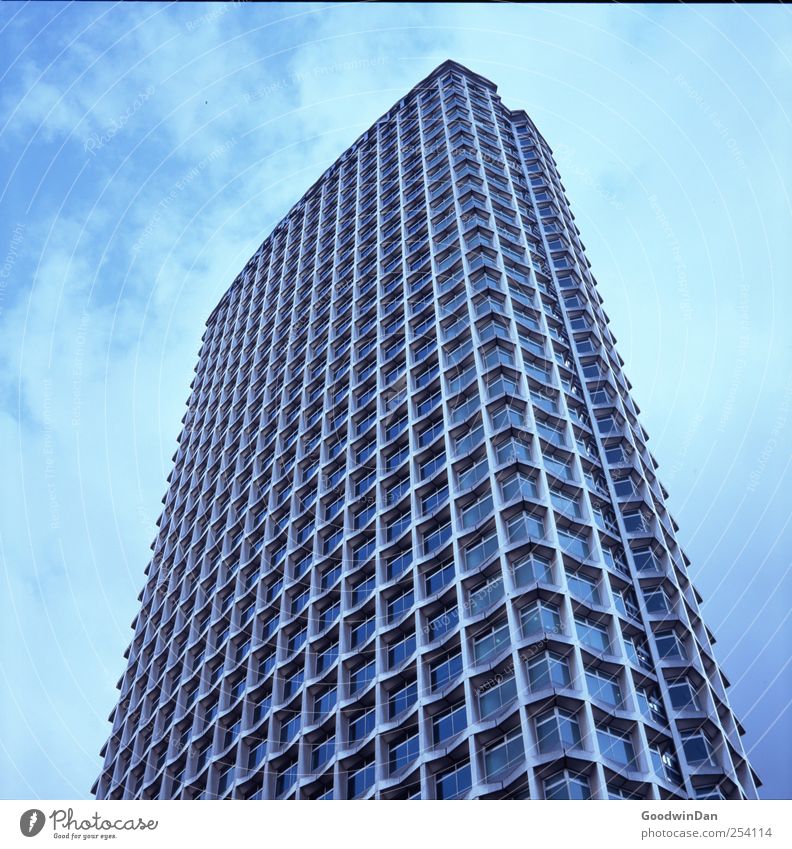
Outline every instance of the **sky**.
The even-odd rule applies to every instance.
[[[0,566],[0,798],[87,798],[96,775],[141,589],[206,318],[228,285],[280,218],[356,137],[444,59],[453,58],[495,82],[507,107],[526,109],[553,149],[664,482],[723,671],[731,682],[730,701],[747,730],[744,741],[768,799],[792,797],[792,525],[792,386],[791,91],[792,17],[784,6],[373,4],[0,4]]]

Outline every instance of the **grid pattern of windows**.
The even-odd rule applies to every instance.
[[[100,798],[661,798],[754,797],[757,789],[712,651],[665,499],[550,150],[525,113],[504,108],[492,83],[453,62],[445,62],[372,127],[319,179],[258,250],[210,316],[123,677],[95,793]]]

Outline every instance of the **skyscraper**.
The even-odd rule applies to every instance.
[[[99,798],[755,798],[757,782],[748,762],[706,628],[629,389],[550,149],[525,112],[506,109],[491,82],[453,62],[444,62],[368,130],[306,193],[250,260],[209,318],[143,593],[96,793]]]

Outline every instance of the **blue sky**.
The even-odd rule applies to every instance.
[[[507,106],[527,109],[553,148],[670,498],[724,671],[767,797],[792,797],[792,603],[792,479],[789,445],[792,440],[792,252],[790,236],[792,18],[787,7],[731,6],[289,5],[1,4],[0,11],[0,439],[2,450],[0,550],[4,582],[0,626],[0,798],[85,798],[97,772],[139,592],[206,318],[226,287],[282,215],[353,140],[438,63],[452,57],[495,81]]]

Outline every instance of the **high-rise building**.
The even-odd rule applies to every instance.
[[[445,62],[370,128],[305,194],[250,260],[209,318],[124,674],[95,794],[101,798],[755,798],[757,787],[713,652],[665,498],[550,149],[525,112],[506,109],[491,82],[453,62]]]

